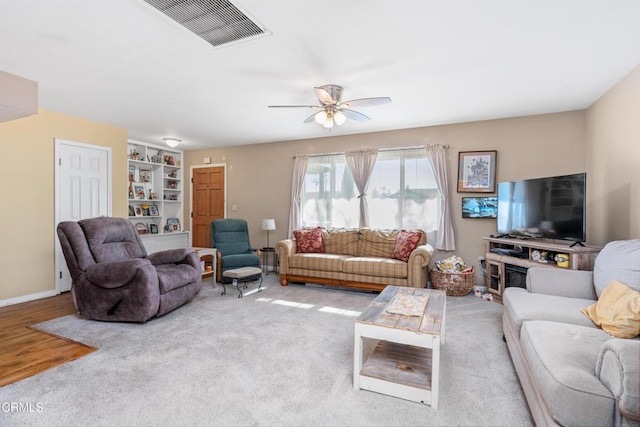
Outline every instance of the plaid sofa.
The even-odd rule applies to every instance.
[[[364,228],[362,229],[343,229],[323,230],[322,236],[325,253],[296,253],[296,242],[293,238],[276,243],[275,249],[280,259],[280,281],[283,286],[287,286],[288,282],[303,282],[380,291],[387,285],[415,287],[427,287],[427,268],[434,249],[427,243],[424,233],[419,245],[411,254],[407,262],[392,258],[399,230],[377,230]]]

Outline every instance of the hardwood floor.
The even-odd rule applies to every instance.
[[[75,313],[75,309],[69,291],[58,296],[0,308],[0,387],[4,386],[68,362],[79,358],[96,350],[95,348],[60,337],[33,329],[31,326],[42,322]]]

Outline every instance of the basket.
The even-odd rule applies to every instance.
[[[443,272],[436,270],[431,270],[431,284],[434,289],[445,290],[447,296],[463,296],[471,292],[475,283],[475,275],[474,271],[466,273],[457,273]]]

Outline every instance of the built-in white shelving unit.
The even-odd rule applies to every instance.
[[[179,247],[185,247],[189,245],[189,233],[183,229],[185,224],[183,220],[183,170],[182,166],[183,152],[175,149],[133,140],[128,140],[128,192],[129,220],[133,223],[141,237],[148,252],[152,253],[161,250]]]

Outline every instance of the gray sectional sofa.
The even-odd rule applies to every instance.
[[[609,242],[597,256],[593,272],[544,268],[530,268],[527,275],[527,289],[510,287],[503,294],[503,326],[505,339],[533,417],[538,426],[640,426],[640,338],[628,339],[615,338],[597,326],[579,310],[594,304],[611,281],[617,280],[640,292],[640,240]]]

